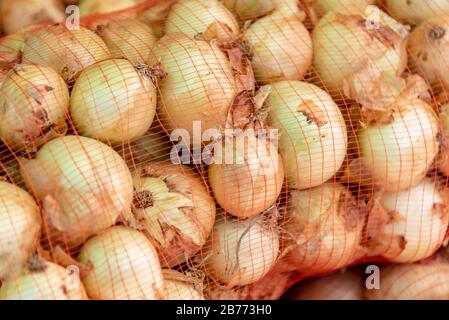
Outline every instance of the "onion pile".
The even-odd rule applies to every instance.
[[[110,59],[88,67],[81,72],[74,86],[71,96],[70,112],[76,126],[83,135],[113,143],[118,143],[140,137],[150,128],[156,111],[157,93],[151,77],[148,73],[150,68],[144,65],[136,67],[129,61],[124,59]]]
[[[83,137],[65,136],[53,140],[44,145],[37,153],[34,160],[20,159],[22,175],[30,189],[42,205],[45,217],[49,227],[49,238],[57,242],[62,242],[74,246],[80,244],[89,237],[115,224],[119,214],[130,213],[133,191],[131,175],[125,163],[116,152],[109,147],[95,140]]]
[[[133,174],[134,192],[133,218],[130,222],[144,231],[152,241],[159,253],[162,265],[171,267],[182,263],[200,250],[205,243],[213,227],[215,219],[215,204],[202,181],[187,167],[174,165],[168,162],[151,163],[140,168]]]
[[[166,286],[166,291],[165,300],[205,300],[202,291],[202,286],[201,282],[197,278],[172,270],[163,270],[164,281]]]
[[[445,16],[449,15],[449,3],[445,0],[431,0],[421,1],[399,0],[386,0],[387,10],[396,18],[401,21],[413,24],[418,24],[423,21],[436,17]]]
[[[268,118],[270,125],[280,131],[280,152],[285,164],[286,174],[290,188],[305,189],[320,185],[328,180],[339,170],[346,156],[347,142],[347,134],[345,122],[339,108],[328,94],[314,85],[298,81],[284,81],[272,84],[272,89],[266,103],[272,108]]]
[[[122,300],[126,299],[135,300],[152,300],[164,298],[164,280],[157,254],[155,249],[142,233],[122,226],[115,226],[101,234],[89,239],[82,248],[78,258],[79,262],[87,266],[88,270],[82,280],[88,295],[91,299],[102,300]]]
[[[13,148],[19,149],[24,148],[29,151],[36,151],[38,147],[50,139],[66,133],[67,127],[65,120],[69,107],[69,92],[64,80],[52,69],[38,65],[24,64],[17,64],[7,75],[0,87],[0,136],[6,144]]]
[[[20,273],[26,262],[37,245],[41,227],[41,218],[39,209],[33,198],[25,191],[9,183],[0,181],[0,257],[0,280],[6,279]]]

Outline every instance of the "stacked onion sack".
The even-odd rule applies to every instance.
[[[313,0],[144,0],[16,1],[0,0],[0,73],[0,299],[185,300],[226,299],[352,299],[448,299],[449,256],[445,247],[449,222],[447,180],[449,173],[449,52],[448,48],[449,12],[446,1],[431,1]]]

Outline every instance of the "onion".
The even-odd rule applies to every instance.
[[[37,245],[40,233],[41,219],[39,209],[33,198],[25,191],[9,183],[0,181],[0,227],[1,231],[0,236],[0,280],[9,278],[14,276],[21,271],[30,255]]]
[[[313,31],[312,36],[314,50],[313,61],[314,66],[319,74],[319,79],[332,95],[336,97],[341,97],[341,91],[346,80],[363,81],[368,84],[378,78],[382,72],[399,76],[404,70],[407,64],[406,45],[406,38],[408,34],[408,29],[394,20],[375,6],[368,6],[363,13],[330,12],[318,22]]]
[[[191,138],[193,134],[192,124],[195,120],[200,122],[202,132],[209,129],[217,129],[224,128],[229,108],[237,92],[231,66],[225,55],[217,45],[200,40],[194,40],[185,35],[179,34],[165,35],[156,45],[154,49],[154,60],[149,59],[151,65],[160,61],[164,70],[168,75],[166,79],[161,82],[160,87],[161,98],[160,103],[161,112],[167,115],[167,124],[170,129],[182,128],[189,131]]]
[[[205,300],[202,291],[202,285],[197,278],[190,276],[184,274],[173,270],[163,270],[164,280],[167,289],[166,291],[165,300]]]
[[[82,16],[97,14],[105,14],[127,9],[131,8],[146,0],[80,0],[79,4],[80,12]]]
[[[0,88],[0,136],[6,144],[13,148],[24,148],[29,151],[36,151],[38,147],[48,140],[60,135],[64,135],[68,129],[65,120],[69,107],[69,92],[65,82],[53,69],[41,66],[28,64],[17,64],[13,68],[7,75]]]
[[[367,5],[372,5],[377,2],[374,0],[305,0],[306,4],[312,8],[319,17],[321,17],[330,11],[360,12],[364,10]]]
[[[6,0],[1,2],[1,9],[0,13],[4,32],[8,34],[16,32],[27,26],[47,22],[51,23],[62,22],[65,18],[63,7],[61,0],[18,0],[10,1]]]
[[[70,30],[61,24],[57,24],[30,33],[27,37],[23,51],[23,63],[27,63],[38,64],[50,67],[57,71],[66,81],[70,82],[81,71],[88,66],[111,57],[109,50],[101,38],[90,30],[82,27],[76,29]]]
[[[162,264],[171,267],[182,263],[200,250],[205,243],[213,227],[215,219],[215,204],[213,199],[209,194],[203,182],[188,167],[174,165],[168,162],[160,162],[146,165],[133,174],[133,178],[135,191],[134,196],[134,217],[155,245],[159,253]]]
[[[150,76],[145,75],[150,68],[143,65],[136,67],[128,60],[120,59],[113,59],[100,62],[89,67],[82,71],[76,82],[71,95],[71,101],[70,112],[76,126],[80,131],[84,135],[113,143],[117,143],[140,137],[149,129],[155,116],[157,100],[157,93]]]
[[[207,275],[216,280],[224,284],[227,289],[237,286],[243,286],[255,282],[263,277],[274,265],[279,253],[280,241],[278,231],[263,220],[264,216],[259,216],[252,219],[242,220],[227,219],[217,222],[211,235],[210,244],[204,247],[205,266]]]
[[[285,297],[289,300],[364,300],[364,290],[363,292],[364,281],[363,277],[359,274],[353,271],[346,272],[342,272],[319,278],[313,279],[304,283],[300,283],[289,291]]]
[[[25,41],[23,33],[14,33],[0,39],[0,66],[6,65],[20,61],[21,56],[21,52],[23,48]]]
[[[268,98],[267,103],[271,108],[268,120],[270,125],[280,131],[280,152],[285,164],[286,174],[290,188],[305,189],[320,185],[328,180],[339,170],[346,156],[347,143],[347,131],[343,117],[338,107],[329,95],[318,87],[308,83],[297,81],[284,81],[272,84],[272,91]]]
[[[418,261],[426,258],[433,254],[442,245],[449,222],[446,195],[446,191],[440,190],[433,180],[427,178],[419,184],[407,190],[395,191],[380,191],[374,194],[367,227],[370,255],[375,256],[379,255],[393,262],[401,263]]]
[[[386,0],[386,5],[389,12],[398,20],[413,24],[418,24],[423,21],[433,18],[437,16],[439,17],[449,15],[449,3],[445,0],[431,0],[421,1],[399,0]]]
[[[166,1],[161,1],[150,8],[142,11],[138,14],[137,19],[144,22],[151,27],[153,31],[157,38],[161,38],[165,33],[165,25],[166,19],[170,11],[171,7],[174,3],[179,0],[164,0]]]
[[[115,226],[101,234],[89,239],[82,248],[78,258],[79,262],[91,267],[82,280],[90,299],[111,300],[158,300],[164,298],[164,281],[156,250],[142,233],[122,226]]]
[[[424,261],[411,264],[395,265],[387,266],[381,269],[381,285],[379,290],[366,290],[366,296],[372,300],[447,300],[449,297],[449,265],[447,259],[444,260],[439,257],[433,257]]]
[[[349,265],[362,255],[363,251],[361,248],[362,232],[364,224],[363,208],[349,191],[342,185],[329,182],[318,187],[302,191],[296,190],[292,191],[285,228],[287,233],[291,238],[287,246],[288,250],[282,262],[288,270],[295,270],[308,275],[314,275],[338,270]]]
[[[181,0],[174,4],[167,18],[165,30],[166,34],[171,33],[183,33],[191,37],[201,35],[206,39],[216,39],[221,42],[231,42],[236,39],[239,34],[239,25],[229,10],[217,0]]]
[[[441,172],[446,176],[449,176],[449,103],[446,103],[440,106],[439,116],[441,133],[440,153],[438,157],[438,161],[436,165],[437,169]]]
[[[67,269],[55,264],[48,262],[41,262],[39,267],[34,270],[30,270],[26,273],[11,279],[3,283],[0,290],[0,300],[88,300],[85,290],[79,279],[78,274],[70,274]]]
[[[267,16],[259,19],[250,26],[244,33],[243,38],[249,46],[253,57],[252,64],[256,78],[261,84],[284,80],[298,80],[303,79],[312,62],[312,42],[309,33],[302,23],[304,16],[303,12],[296,8],[296,10],[278,10]]]
[[[297,0],[221,0],[226,7],[230,10],[242,21],[248,20],[252,20],[270,13],[276,9],[282,9],[286,7],[292,8],[297,6]]]
[[[82,243],[86,238],[114,225],[119,214],[130,212],[133,192],[131,175],[125,163],[116,152],[106,145],[90,138],[71,136],[55,138],[40,149],[33,160],[21,159],[21,172],[28,186],[42,204],[45,216],[49,225],[49,236],[54,236],[57,242],[61,241],[74,246]]]
[[[114,58],[125,58],[129,60],[134,64],[147,62],[152,49],[156,41],[156,38],[151,28],[138,20],[128,19],[121,19],[119,20],[111,20],[96,22],[91,27],[91,28],[95,27],[97,32],[105,42]]]

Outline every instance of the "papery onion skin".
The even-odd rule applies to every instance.
[[[270,126],[280,131],[280,152],[285,164],[286,175],[290,187],[297,189],[305,189],[320,185],[330,179],[340,168],[345,158],[348,142],[346,124],[338,107],[329,95],[318,87],[308,83],[297,81],[283,81],[272,84],[272,89],[266,103],[271,107],[268,119]]]
[[[250,135],[244,139],[239,137],[232,139],[233,153],[235,157],[233,163],[225,163],[225,155],[220,163],[212,163],[209,167],[209,182],[214,194],[216,200],[225,211],[241,218],[251,218],[272,206],[276,201],[281,192],[284,180],[284,175],[283,162],[281,157],[277,152],[276,146],[267,139]],[[241,151],[237,146],[237,139],[243,139],[246,144]],[[241,162],[237,162],[237,156],[242,156]],[[226,152],[226,144],[221,147]]]
[[[229,109],[237,92],[234,78],[231,66],[223,52],[214,44],[199,40],[194,40],[183,34],[165,35],[154,47],[154,59],[150,59],[150,65],[154,65],[160,61],[164,70],[168,75],[160,84],[161,97],[159,105],[162,114],[166,115],[167,119],[161,119],[167,123],[169,129],[186,129],[190,134],[193,138],[193,121],[201,121],[202,132],[208,129],[224,129]]]
[[[11,279],[3,283],[0,289],[0,300],[88,300],[85,290],[77,274],[70,274],[67,269],[53,263],[45,262],[38,271],[29,271],[24,274]]]
[[[95,64],[82,71],[76,82],[71,95],[71,103],[70,110],[71,116],[77,128],[83,135],[113,143],[118,143],[140,137],[150,128],[156,112],[157,96],[156,89],[151,79],[143,74],[130,62],[124,59],[110,59]]]
[[[202,292],[195,286],[196,280],[180,272],[172,270],[163,270],[164,277],[164,281],[166,286],[166,291],[165,300],[205,300]]]
[[[308,31],[302,23],[303,18],[303,14],[298,8],[297,11],[287,11],[275,12],[265,17],[259,19],[248,28],[244,32],[243,38],[250,47],[252,55],[252,64],[256,78],[261,84],[284,80],[301,80],[305,75],[312,63],[312,41]]]
[[[48,221],[50,237],[56,242],[63,242],[74,246],[80,244],[90,236],[98,233],[115,224],[117,218],[120,214],[130,212],[133,192],[132,180],[130,172],[122,158],[112,149],[108,146],[90,138],[74,136],[65,136],[53,140],[44,145],[37,153],[34,160],[20,159],[22,175],[31,191],[42,204],[44,211],[44,215]]]
[[[57,24],[48,27],[33,31],[27,37],[23,50],[23,63],[38,64],[52,68],[56,71],[68,82],[72,81],[75,76],[85,68],[97,62],[111,58],[111,55],[104,41],[97,35],[83,26],[72,30],[67,29],[63,24]]]
[[[217,222],[211,235],[209,244],[205,244],[203,256],[208,257],[205,261],[205,270],[207,275],[223,283],[228,289],[237,286],[243,286],[255,282],[263,277],[274,265],[279,253],[280,241],[278,231],[273,227],[264,225],[260,216],[255,218],[244,220],[225,219]]]
[[[122,226],[116,226],[88,240],[81,250],[78,259],[80,263],[93,266],[82,279],[88,295],[91,299],[102,300],[158,300],[164,298],[164,280],[156,251],[148,239],[141,232]]]
[[[1,227],[0,240],[0,280],[4,280],[14,276],[21,272],[32,252],[37,246],[41,228],[41,218],[38,206],[32,197],[25,191],[16,186],[6,182],[0,181],[0,223]]]
[[[228,9],[217,0],[181,0],[173,5],[165,23],[165,33],[183,33],[191,37],[201,35],[210,40],[215,39],[221,42],[230,42],[236,39],[239,34],[239,24]]]
[[[3,29],[6,34],[10,34],[21,30],[25,27],[32,25],[46,22],[51,23],[62,22],[65,18],[63,7],[61,0],[18,0],[10,1],[6,0],[1,2],[0,12],[3,25]]]
[[[337,270],[349,265],[360,257],[363,225],[364,225],[362,208],[351,193],[343,185],[329,182],[318,187],[302,191],[296,190],[292,191],[285,228],[291,239],[290,243],[293,247],[284,260],[290,269],[309,275],[315,275]]]
[[[96,14],[105,14],[127,9],[131,8],[136,5],[146,0],[80,0],[79,4],[81,16],[84,16]]]
[[[198,252],[205,243],[214,226],[216,210],[214,200],[209,194],[204,183],[192,170],[185,166],[175,165],[169,162],[154,162],[141,167],[133,175],[133,179],[135,191],[133,212],[137,220],[143,224],[143,230],[153,243],[158,251],[162,265],[172,267],[180,264]]]
[[[389,123],[368,124],[358,134],[358,141],[363,164],[372,176],[370,183],[374,184],[378,187],[387,190],[395,191],[413,186],[420,182],[425,176],[438,152],[438,135],[439,131],[437,118],[430,105],[420,99],[400,99],[392,106],[394,110]]]
[[[129,60],[134,64],[140,63],[145,64],[148,60],[152,49],[157,39],[156,38],[151,28],[142,22],[132,19],[119,19],[100,22],[95,22],[97,32],[105,42],[114,58],[125,58]]]
[[[69,107],[69,92],[66,84],[62,78],[52,69],[38,65],[22,64],[17,64],[13,68],[7,75],[5,80],[0,87],[0,136],[6,144],[15,149],[37,150],[37,148],[51,138],[65,134],[67,130],[66,117]]]
[[[374,204],[371,210],[369,220],[380,219],[380,223],[368,224],[370,255],[375,256],[379,255],[394,263],[410,263],[427,258],[440,248],[444,240],[449,222],[449,217],[445,191],[440,189],[433,179],[427,178],[419,184],[407,190],[389,192],[385,191],[379,191],[374,196]],[[370,225],[380,225],[377,230]]]
[[[445,0],[431,0],[421,1],[399,0],[386,0],[386,7],[387,11],[391,13],[393,17],[399,20],[416,25],[423,21],[436,17],[449,16],[449,3]]]

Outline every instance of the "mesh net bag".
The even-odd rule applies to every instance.
[[[290,299],[445,299],[449,297],[446,244],[449,219],[447,194],[449,121],[449,65],[449,1],[357,0],[136,0],[26,1],[0,1],[0,15],[4,36],[0,40],[0,299],[129,299],[192,300]],[[379,289],[375,277],[378,272],[383,278]],[[367,269],[373,269],[372,278],[366,277]]]

